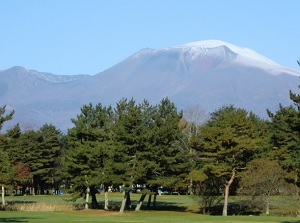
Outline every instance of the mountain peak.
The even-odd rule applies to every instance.
[[[14,66],[10,68],[9,67],[8,71],[17,72],[26,72],[27,71],[24,67],[20,66]]]
[[[235,47],[234,45],[221,40],[205,40],[203,41],[199,41],[191,42],[184,44],[178,47],[194,47],[209,48],[213,48],[221,46],[225,46],[225,45],[229,47]]]
[[[0,105],[6,105],[16,111],[13,119],[10,125],[18,123],[26,128],[27,123],[33,126],[40,126],[44,123],[52,123],[65,132],[68,128],[73,126],[70,120],[78,115],[81,106],[88,103],[108,105],[114,106],[121,98],[134,98],[136,102],[141,102],[145,99],[152,104],[159,103],[162,99],[167,97],[174,102],[179,109],[184,109],[194,106],[201,106],[207,113],[212,112],[224,105],[229,104],[251,111],[263,118],[267,118],[266,108],[275,112],[280,102],[283,106],[291,104],[289,97],[289,91],[295,92],[299,91],[298,85],[300,73],[276,64],[254,51],[217,40],[208,40],[189,43],[180,46],[161,49],[153,49],[147,48],[138,52],[110,68],[96,75],[88,76],[74,75],[76,76],[58,75],[30,70],[20,67],[14,67],[0,72]]]
[[[280,66],[280,65],[256,52],[248,48],[240,47],[224,41],[218,40],[203,40],[205,41],[200,41],[192,42],[181,45],[172,48],[187,49],[194,51],[200,51],[212,49],[221,48],[227,47],[228,48],[239,56],[238,59],[241,60],[245,60],[243,59],[258,61],[262,62],[269,65],[276,66]]]

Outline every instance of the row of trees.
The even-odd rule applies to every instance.
[[[121,185],[125,191],[124,200],[122,204],[121,211],[123,211],[126,204],[130,207],[130,190],[133,185],[147,185],[147,192],[151,195],[160,186],[170,187],[179,183],[182,178],[180,177],[186,170],[187,166],[186,151],[179,146],[181,132],[179,126],[179,122],[182,117],[182,113],[178,112],[174,104],[167,99],[162,100],[160,104],[156,106],[152,106],[146,101],[137,105],[133,99],[129,100],[124,99],[117,104],[115,109],[98,104],[94,106],[90,104],[82,107],[81,113],[77,118],[72,120],[75,127],[69,130],[67,140],[68,148],[65,163],[66,168],[72,177],[76,190],[85,193],[86,190],[90,191],[92,198],[92,205],[96,207],[97,203],[95,194],[100,183],[104,184],[106,193],[109,185]]]
[[[186,151],[181,149],[180,143],[181,129],[179,125],[182,114],[169,99],[162,100],[160,104],[154,106],[145,101],[137,105],[134,100],[122,99],[115,108],[103,106],[99,104],[94,106],[91,104],[83,106],[77,118],[72,120],[74,127],[68,130],[68,134],[64,135],[52,125],[45,125],[37,131],[32,130],[21,132],[20,127],[17,125],[6,133],[1,135],[2,139],[0,148],[3,155],[1,161],[7,170],[8,179],[1,173],[1,183],[8,185],[21,186],[23,194],[30,188],[32,194],[43,193],[50,189],[57,190],[62,185],[84,195],[92,195],[92,206],[97,207],[96,193],[100,184],[104,185],[105,192],[111,186],[117,187],[121,185],[126,192],[122,211],[126,204],[130,204],[129,190],[135,185],[147,185],[146,191],[151,195],[157,191],[158,186],[172,187],[183,178],[182,174],[187,170]],[[13,113],[5,115],[5,106],[1,111],[2,123],[12,118]]]
[[[214,204],[215,198],[224,197],[223,215],[227,215],[228,195],[238,193],[253,196],[264,196],[265,212],[269,211],[268,199],[270,195],[284,191],[281,187],[285,183],[291,183],[298,189],[300,162],[299,158],[300,136],[300,95],[290,92],[290,97],[294,105],[286,107],[280,106],[276,113],[268,112],[270,120],[263,120],[251,112],[229,105],[221,108],[212,113],[207,121],[200,124],[198,121],[202,115],[201,111],[195,109],[185,113],[193,116],[183,115],[169,99],[164,99],[157,105],[152,105],[146,100],[139,104],[132,100],[122,99],[115,107],[89,104],[82,107],[81,112],[72,122],[75,126],[69,129],[65,136],[55,126],[46,124],[38,130],[21,131],[18,125],[0,135],[1,168],[0,181],[2,188],[2,205],[4,205],[4,187],[12,185],[16,188],[20,187],[22,193],[31,188],[31,194],[52,192],[62,187],[70,189],[79,196],[85,196],[87,203],[91,194],[91,205],[97,208],[96,194],[101,184],[104,188],[106,196],[105,208],[108,208],[107,190],[111,186],[124,189],[124,199],[121,206],[121,211],[130,206],[130,192],[134,185],[141,185],[143,192],[137,210],[141,207],[143,201],[147,195],[155,201],[158,188],[163,187],[176,190],[186,190],[202,197],[203,211],[208,211]],[[4,106],[0,110],[0,130],[5,122],[13,118],[13,112],[6,114]]]

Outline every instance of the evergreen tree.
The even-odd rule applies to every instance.
[[[116,112],[115,139],[116,143],[116,147],[114,163],[114,170],[116,175],[121,177],[120,179],[125,187],[124,199],[120,211],[124,210],[126,204],[130,207],[130,198],[129,189],[134,185],[138,184],[143,185],[147,185],[147,190],[144,190],[136,210],[140,210],[139,209],[147,192],[151,198],[152,193],[156,196],[158,186],[164,186],[172,188],[178,186],[182,174],[187,171],[186,164],[185,150],[183,150],[180,144],[181,131],[179,123],[182,116],[177,110],[174,104],[168,99],[163,99],[159,105],[152,106],[146,101],[137,105],[133,99],[128,101],[125,99],[117,103]]]
[[[116,143],[114,158],[114,174],[119,177],[114,181],[123,186],[124,192],[124,199],[122,203],[120,211],[124,211],[125,205],[130,208],[130,189],[136,184],[145,184],[147,181],[147,170],[153,166],[146,157],[149,152],[148,139],[147,141],[148,134],[148,130],[146,127],[149,123],[149,119],[146,120],[147,116],[142,113],[147,112],[150,108],[146,101],[143,105],[137,105],[133,99],[127,101],[127,99],[123,99],[116,105],[115,116],[115,129],[114,127],[115,137],[114,139]]]
[[[229,106],[225,106],[211,114],[211,119],[204,125],[200,129],[200,139],[197,145],[201,158],[205,160],[206,163],[201,172],[206,174],[209,178],[213,176],[219,178],[220,182],[220,185],[224,185],[224,199],[223,216],[227,215],[228,198],[230,187],[234,181],[237,169],[244,167],[255,155],[258,151],[269,147],[267,125],[255,115],[253,113],[249,113],[243,109],[236,108],[231,105]]]
[[[43,161],[46,158],[42,157],[41,158],[42,152],[39,148],[39,145],[42,141],[42,136],[37,133],[37,132],[33,130],[29,130],[23,133],[22,133],[19,139],[18,144],[16,148],[17,149],[15,155],[14,162],[21,163],[22,163],[30,169],[31,177],[31,185],[28,186],[32,188],[32,189],[31,193],[34,195],[38,193],[37,189],[39,184],[41,183],[41,179],[38,173],[40,172],[43,166]]]
[[[160,104],[156,107],[156,111],[153,117],[153,126],[151,131],[150,142],[152,147],[153,155],[153,161],[157,163],[157,168],[151,172],[151,177],[148,182],[157,185],[166,186],[164,187],[174,188],[178,187],[178,183],[184,178],[183,176],[188,170],[187,168],[188,164],[188,160],[186,157],[189,151],[183,149],[181,142],[182,136],[182,129],[180,125],[180,121],[182,117],[182,112],[178,112],[174,104],[168,99],[163,99]]]
[[[51,189],[57,191],[60,183],[61,183],[61,179],[59,175],[61,168],[60,157],[62,153],[63,146],[63,142],[64,138],[62,133],[54,125],[48,124],[44,124],[39,130],[39,134],[41,134],[42,140],[39,146],[39,150],[42,151],[40,156],[40,160],[43,164],[42,168],[40,168],[39,172],[36,172],[36,174],[39,174],[43,182],[47,184],[47,185],[51,185]]]
[[[6,203],[5,202],[5,185],[10,184],[12,181],[14,174],[14,170],[12,167],[11,162],[9,159],[8,153],[5,151],[5,147],[7,143],[6,138],[3,134],[0,134],[0,161],[0,180],[2,195],[2,207],[4,207]],[[0,133],[2,129],[5,122],[11,120],[13,116],[14,112],[15,111],[10,112],[9,114],[5,114],[6,112],[6,106],[2,106],[4,107],[0,107]]]
[[[62,135],[59,130],[57,130],[55,126],[46,124],[37,131],[31,130],[23,132],[19,137],[17,131],[9,133],[11,135],[15,134],[15,139],[11,136],[11,145],[15,145],[11,149],[11,154],[13,157],[13,162],[19,167],[21,172],[30,172],[31,178],[32,195],[37,193],[44,194],[46,188],[49,193],[49,189],[52,190],[55,185],[55,179],[57,176],[57,166],[60,155],[61,147],[61,139]],[[26,178],[22,180],[24,180],[29,176],[22,174],[21,175]],[[29,170],[26,169],[27,166]]]
[[[161,104],[152,107],[147,101],[138,104],[133,100],[122,99],[113,111],[110,107],[104,107],[99,103],[95,108],[91,104],[84,106],[81,110],[81,114],[71,121],[76,126],[68,131],[68,148],[65,162],[68,175],[74,185],[76,190],[88,195],[87,190],[93,195],[92,190],[100,183],[112,183],[121,187],[125,190],[124,199],[120,211],[124,210],[126,204],[130,206],[130,195],[129,191],[136,185],[147,185],[148,189],[143,192],[144,196],[147,190],[150,194],[156,194],[158,186],[168,186],[176,187],[177,183],[184,178],[182,174],[187,172],[186,157],[186,150],[183,150],[180,143],[181,131],[179,123],[182,115],[176,108],[174,104],[167,99],[162,100]],[[92,198],[92,204],[97,204]]]
[[[22,158],[24,153],[23,147],[21,141],[21,130],[19,124],[17,124],[11,129],[9,129],[5,135],[6,139],[5,150],[7,153],[9,157],[9,159],[14,167],[16,171],[16,173],[13,179],[13,185],[17,187],[21,187],[22,189],[22,194],[24,194],[26,188],[29,184],[31,180],[32,176],[31,175],[30,169],[29,167],[25,165],[26,160]]]
[[[289,180],[295,184],[299,184],[300,156],[300,94],[297,94],[290,91],[290,98],[293,102],[293,105],[285,107],[279,104],[279,110],[274,113],[268,110],[268,114],[271,119],[272,138],[273,148],[268,155],[274,158],[272,159],[277,159],[289,173]]]
[[[4,123],[12,119],[14,112],[15,111],[13,111],[8,114],[6,114],[6,106],[2,106],[4,107],[0,107],[0,149],[3,150],[5,149],[7,142],[7,140],[5,134],[1,134],[1,131],[3,127]]]
[[[0,107],[0,131],[2,130],[3,126],[3,124],[7,121],[11,120],[13,116],[14,112],[14,111],[9,112],[9,114],[5,114],[6,112],[6,106],[2,106],[4,107]]]
[[[75,192],[86,196],[86,208],[88,208],[88,202],[90,193],[92,197],[92,207],[97,207],[99,206],[96,199],[97,190],[100,184],[107,185],[111,180],[112,172],[111,170],[113,149],[112,144],[112,132],[113,116],[112,107],[105,107],[98,103],[95,107],[91,104],[88,105],[84,105],[81,109],[81,114],[77,115],[77,119],[72,119],[72,123],[76,126],[68,130],[68,136],[67,138],[68,148],[66,152],[66,158],[65,162],[66,168],[66,173],[74,187]]]

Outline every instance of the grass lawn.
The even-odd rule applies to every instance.
[[[140,222],[149,223],[194,223],[198,222],[205,223],[262,223],[300,223],[300,219],[286,217],[264,216],[229,216],[225,217],[219,216],[211,216],[182,212],[158,211],[151,211],[129,212],[122,213],[109,211],[93,210],[80,210],[82,211],[59,212],[42,212],[4,211],[0,212],[0,222],[17,222],[40,223],[57,223],[80,222],[98,223],[105,222],[109,223],[111,222],[136,223]]]
[[[52,211],[0,211],[0,222],[17,222],[40,223],[57,223],[80,222],[86,222],[90,223],[99,222],[119,222],[136,223],[140,222],[151,223],[194,223],[198,222],[205,223],[213,223],[217,222],[222,223],[236,223],[240,222],[247,223],[264,223],[300,223],[300,219],[291,217],[265,216],[226,216],[228,217],[202,215],[198,213],[198,206],[190,196],[182,195],[165,195],[157,197],[157,210],[144,210],[147,202],[146,200],[142,210],[138,212],[128,210],[123,213],[117,212],[122,199],[122,194],[118,193],[110,193],[109,195],[110,203],[110,207],[115,211],[93,210],[65,210],[64,207],[70,207],[74,203],[65,200],[70,196],[66,195],[62,195],[16,196],[6,197],[6,200],[10,203],[14,202],[23,205],[34,205],[42,207],[45,204],[51,204],[58,208],[58,210]],[[286,198],[276,198],[273,207],[275,207],[284,201],[286,206],[289,203]],[[138,200],[140,195],[136,194],[132,194],[132,201],[134,207]],[[103,194],[99,194],[97,198],[101,206],[103,203]],[[84,199],[80,199],[75,203],[79,205],[84,203]]]

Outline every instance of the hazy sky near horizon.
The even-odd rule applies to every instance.
[[[273,1],[255,0],[248,1],[242,0],[105,0],[0,0],[0,71],[15,66],[20,66],[38,71],[64,75],[87,74],[95,74],[107,69],[140,50],[147,47],[158,49],[180,45],[190,42],[213,39],[222,40],[241,47],[247,47],[267,57],[277,63],[289,68],[300,70],[296,61],[300,58],[300,30],[299,26],[300,16],[300,0],[277,0]]]

